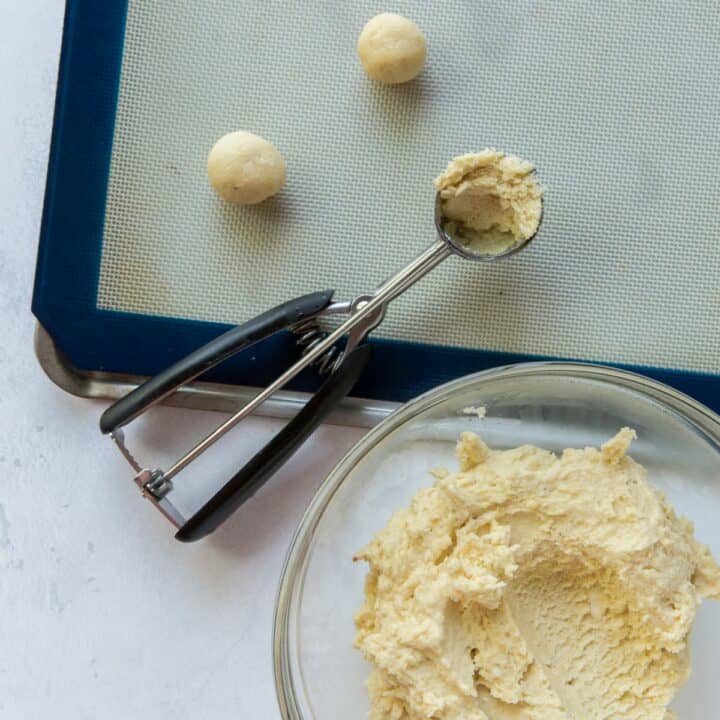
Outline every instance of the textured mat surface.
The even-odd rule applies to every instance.
[[[715,3],[396,2],[392,10],[411,16],[426,33],[430,55],[420,79],[405,86],[381,87],[365,79],[355,54],[355,42],[364,22],[378,10],[374,3],[289,2],[237,3],[230,0],[131,0],[110,182],[98,300],[100,307],[152,314],[236,322],[294,295],[331,286],[344,296],[371,289],[432,241],[433,178],[453,155],[492,145],[534,161],[546,190],[545,220],[536,242],[516,258],[489,267],[449,260],[394,304],[375,336],[460,346],[720,372],[720,231],[717,120],[720,115],[720,11]],[[222,203],[209,188],[204,170],[208,150],[221,134],[245,128],[269,138],[287,158],[289,181],[279,197],[256,208],[234,208]]]

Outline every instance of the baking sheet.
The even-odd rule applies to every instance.
[[[381,87],[365,79],[355,55],[356,35],[379,7],[363,0],[351,3],[130,0],[107,200],[97,303],[100,309],[235,323],[291,296],[330,286],[344,296],[371,289],[432,241],[433,178],[452,155],[492,145],[535,161],[547,190],[545,219],[538,240],[520,256],[497,265],[480,267],[452,259],[397,301],[374,336],[444,345],[655,366],[716,374],[720,369],[720,256],[715,250],[720,234],[717,122],[720,111],[719,70],[720,14],[715,3],[396,2],[392,10],[412,17],[426,33],[429,49],[427,66],[419,80],[401,87]],[[206,153],[219,135],[242,127],[269,138],[287,157],[288,183],[278,198],[255,208],[232,208],[211,192],[205,176]]]

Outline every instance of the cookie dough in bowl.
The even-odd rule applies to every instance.
[[[624,468],[644,468],[645,480],[627,504],[614,503],[629,519],[634,501],[640,498],[655,510],[645,528],[648,537],[656,532],[661,550],[668,536],[659,534],[663,528],[679,541],[669,548],[669,559],[685,556],[675,551],[707,544],[716,559],[720,554],[720,418],[699,403],[651,379],[611,368],[554,362],[524,364],[484,371],[441,386],[407,403],[368,432],[333,469],[312,500],[293,539],[280,586],[275,621],[275,671],[281,716],[287,720],[367,720],[373,708],[367,685],[375,667],[354,644],[359,632],[353,621],[364,600],[368,563],[351,559],[388,528],[395,513],[412,507],[415,495],[494,467],[498,453],[514,458],[518,448],[537,448],[533,456],[560,472],[568,472],[571,458],[578,468],[592,457],[609,464],[612,477],[619,482]],[[684,631],[693,615],[689,658],[668,664],[656,707],[647,717],[665,720],[660,702],[675,691],[665,680],[681,685],[669,707],[682,720],[701,720],[720,716],[720,684],[716,683],[720,654],[720,602],[683,605],[681,600],[710,593],[711,582],[699,582],[701,574],[682,569],[677,577],[691,580],[673,599],[679,612],[665,613],[660,579],[641,585],[643,564],[620,560],[623,548],[631,548],[630,537],[621,532],[601,534],[602,525],[584,525],[583,537],[569,535],[572,552],[557,572],[580,568],[593,588],[604,564],[624,573],[622,586],[612,583],[587,598],[587,628],[594,628],[592,611],[610,620],[616,611],[609,591],[619,590],[632,599],[646,586],[656,599],[645,608],[651,620],[630,629],[627,650],[634,652],[630,639],[648,637],[648,651],[659,656],[685,644]],[[560,676],[579,697],[587,699],[598,678],[589,671],[569,675],[536,672],[553,666],[545,645],[537,644],[526,630],[533,618],[519,615],[526,605],[514,591],[522,580],[530,598],[542,598],[554,568],[542,564],[532,533],[545,530],[518,509],[529,498],[512,497],[498,485],[498,506],[515,515],[506,548],[500,516],[494,542],[477,549],[497,548],[487,572],[507,584],[506,588],[460,580],[461,567],[483,562],[483,553],[470,553],[474,540],[466,527],[463,556],[450,558],[451,545],[435,559],[455,566],[456,597],[468,599],[473,592],[486,603],[498,601],[518,613],[524,632],[508,638],[514,665],[502,655],[495,668],[492,654],[474,654],[484,673],[472,671],[472,685],[478,689],[477,709],[492,718],[526,720],[522,707],[509,701],[521,686],[529,697],[528,679],[546,680],[557,696]],[[422,638],[408,617],[406,638],[424,647],[398,646],[392,659],[401,667],[412,668],[408,655],[423,663],[438,638],[431,633]],[[543,640],[560,626],[561,647],[577,649],[571,622],[545,612]],[[457,440],[469,431],[483,440],[463,443],[465,470],[458,469]],[[627,433],[601,450],[624,427],[634,428],[637,435],[623,455]],[[656,492],[663,493],[676,517],[663,524],[664,506]],[[532,657],[536,668],[518,680],[520,667]],[[602,494],[595,494],[597,514],[608,515]],[[490,465],[471,468],[487,447]],[[608,681],[635,682],[635,675],[619,673]],[[501,624],[493,624],[488,628],[500,647]],[[447,640],[460,644],[453,625],[446,625]],[[686,533],[683,517],[694,523],[692,543]],[[507,713],[493,716],[487,705],[494,702]],[[484,418],[465,411],[485,407]],[[399,564],[404,547],[397,545],[394,555]],[[573,720],[596,720],[592,715],[579,714]],[[479,517],[488,511],[479,506],[472,510]],[[452,609],[462,604],[460,599],[447,601]],[[553,526],[560,536],[563,526],[559,519]],[[599,550],[606,549],[612,562],[604,560]],[[392,591],[378,575],[379,587]],[[513,535],[524,528],[520,543]],[[572,449],[561,465],[563,450]],[[583,517],[590,523],[592,506]],[[553,560],[564,557],[553,549]],[[375,650],[383,655],[379,638]],[[589,655],[598,666],[598,655]]]
[[[528,445],[505,451],[493,451],[475,434],[465,433],[458,445],[459,472],[441,472],[435,485],[416,494],[408,509],[397,511],[386,528],[355,558],[369,562],[365,601],[356,616],[356,645],[374,666],[368,685],[372,706],[370,719],[403,718],[410,720],[481,720],[522,717],[528,720],[648,720],[665,718],[668,704],[689,673],[688,638],[697,607],[704,597],[720,598],[720,569],[706,546],[694,541],[691,522],[677,516],[663,495],[648,484],[644,468],[625,454],[636,433],[626,427],[600,448],[569,449],[558,455]]]

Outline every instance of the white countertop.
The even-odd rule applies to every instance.
[[[68,396],[51,384],[35,361],[32,346],[34,319],[29,311],[44,188],[64,3],[60,0],[0,4],[0,72],[5,100],[0,106],[0,322],[4,335],[0,350],[0,468],[4,473],[0,491],[0,717],[10,720],[30,718],[80,719],[183,718],[279,718],[273,685],[271,639],[275,593],[288,541],[311,495],[342,452],[363,434],[361,430],[324,426],[287,465],[213,537],[190,546],[175,542],[171,527],[138,495],[128,466],[96,426],[103,404]],[[143,428],[142,453],[172,451],[220,416],[160,408]],[[217,452],[212,463],[225,472],[243,461],[282,424],[273,420],[250,419]]]

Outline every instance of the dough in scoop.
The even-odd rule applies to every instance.
[[[533,164],[514,156],[490,148],[477,153],[470,153],[454,158],[434,183],[442,202],[442,210],[448,232],[462,240],[469,249],[480,254],[496,255],[506,251],[515,245],[532,237],[538,229],[542,213],[542,189],[535,178]]]

